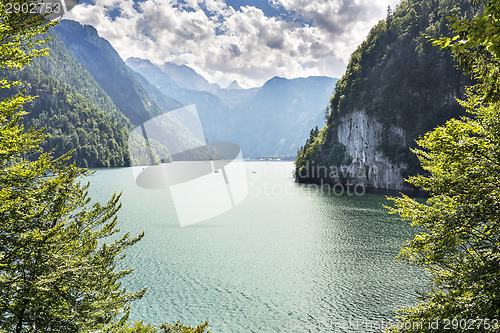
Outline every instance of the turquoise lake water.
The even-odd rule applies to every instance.
[[[248,195],[239,206],[209,220],[186,227],[180,227],[170,189],[148,190],[136,186],[131,168],[100,169],[90,178],[92,200],[105,201],[114,191],[122,191],[122,208],[119,214],[119,229],[136,234],[144,230],[146,234],[142,241],[129,250],[123,264],[136,269],[122,284],[129,290],[148,289],[144,298],[133,303],[131,319],[154,323],[179,321],[191,325],[200,324],[207,320],[213,333],[224,332],[371,332],[393,318],[395,309],[411,305],[417,301],[415,290],[425,288],[425,277],[421,271],[394,260],[405,240],[413,238],[415,230],[394,216],[389,216],[382,205],[387,204],[385,197],[380,195],[332,194],[311,185],[295,184],[291,176],[292,162],[246,162],[245,166],[248,184]]]

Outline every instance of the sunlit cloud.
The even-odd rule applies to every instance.
[[[364,39],[372,26],[385,17],[388,5],[394,8],[399,0],[356,0],[350,1],[270,0],[268,4],[276,9],[277,15],[267,15],[263,9],[252,5],[232,6],[221,0],[190,1],[170,0],[148,0],[144,1],[122,0],[99,0],[95,2],[80,4],[67,14],[66,18],[93,25],[102,37],[108,40],[123,58],[136,57],[145,58],[157,64],[162,64],[167,61],[190,66],[209,80],[224,85],[235,79],[244,87],[257,86],[274,76],[291,78],[318,75],[342,77],[350,55]]]

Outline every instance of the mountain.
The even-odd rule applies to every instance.
[[[229,85],[224,89],[242,89],[241,87],[236,80],[233,80],[230,85]]]
[[[33,63],[20,70],[1,71],[11,80],[22,80],[22,86],[0,92],[0,98],[9,97],[23,89],[30,95],[39,96],[23,108],[30,112],[23,118],[26,126],[46,127],[47,139],[42,145],[43,151],[52,151],[56,157],[74,149],[72,159],[78,166],[89,167],[112,167],[154,163],[170,159],[169,151],[186,152],[173,158],[199,159],[218,155],[213,149],[206,146],[176,118],[165,112],[181,107],[181,103],[164,95],[137,73],[132,71],[121,59],[107,41],[99,37],[94,28],[70,21],[63,21],[49,32],[51,38],[47,45],[50,52],[49,56],[35,59]],[[148,133],[149,139],[143,138],[143,132],[133,129],[152,119],[156,119],[148,125],[150,130],[154,128],[156,133]],[[134,156],[129,156],[132,149]]]
[[[30,113],[23,118],[26,127],[46,127],[46,133],[50,136],[41,145],[44,151],[53,151],[56,157],[75,148],[72,158],[79,166],[90,167],[125,166],[130,164],[127,143],[128,132],[132,125],[130,121],[119,111],[109,97],[93,78],[91,74],[71,55],[56,34],[52,31],[50,40],[47,45],[50,50],[50,56],[37,58],[33,63],[20,70],[12,70],[1,72],[13,80],[22,80],[22,86],[9,90],[5,90],[0,93],[1,98],[10,96],[21,89],[26,89],[27,94],[39,97],[23,107]]]
[[[166,111],[169,111],[173,109],[181,108],[183,105],[179,102],[168,97],[162,93],[146,79],[138,73],[132,70],[133,77],[137,80],[147,93],[151,99],[155,103],[160,107]]]
[[[92,167],[125,166],[135,163],[164,159],[168,154],[168,147],[161,142],[148,142],[156,156],[137,154],[139,160],[131,161],[128,144],[133,143],[134,152],[150,149],[141,139],[129,141],[129,136],[136,127],[171,110],[195,103],[206,137],[211,141],[233,142],[241,146],[244,157],[292,155],[307,135],[310,128],[321,124],[324,114],[325,101],[333,90],[336,80],[324,77],[314,77],[290,80],[279,78],[273,78],[260,88],[244,89],[223,89],[209,82],[190,68],[167,63],[160,68],[145,60],[131,59],[125,64],[109,43],[98,35],[94,28],[71,21],[64,20],[49,32],[52,38],[48,45],[52,55],[38,59],[22,71],[10,71],[6,73],[12,80],[21,79],[28,93],[40,96],[26,108],[31,112],[25,119],[26,125],[46,126],[49,137],[42,148],[54,151],[56,157],[74,148],[73,159],[79,166]],[[199,146],[199,139],[176,119],[166,115],[161,121],[163,127],[173,136],[177,135],[175,150],[180,152],[183,148]],[[216,152],[207,147],[193,152],[193,158],[201,158],[207,155],[218,156]],[[20,89],[0,93],[4,98]],[[235,81],[230,87],[239,88]]]
[[[211,141],[228,141],[238,143],[233,140],[237,134],[230,132],[228,125],[233,119],[227,118],[228,104],[212,93],[206,91],[194,90],[183,88],[177,85],[172,78],[158,67],[154,65],[148,60],[134,58],[130,58],[125,62],[131,69],[146,78],[148,82],[166,96],[173,98],[185,105],[196,105],[199,116],[204,128],[205,133]]]
[[[169,62],[165,62],[160,68],[167,76],[171,78],[176,85],[182,88],[199,91],[205,91],[210,92],[221,88],[216,84],[212,84],[208,82],[205,78],[189,67],[184,65],[179,65]]]
[[[337,80],[332,78],[324,77],[314,77],[295,79],[274,78],[265,83],[262,87],[249,89],[216,89],[211,92],[182,88],[167,73],[147,60],[135,58],[130,58],[126,62],[132,69],[142,75],[154,86],[164,94],[179,101],[185,105],[195,104],[198,110],[202,124],[209,140],[234,142],[240,146],[245,157],[276,156],[290,155],[295,154],[297,149],[308,135],[310,127],[321,125],[324,121],[324,110]]]
[[[253,156],[263,155],[268,156],[291,155],[296,153],[297,149],[308,135],[310,128],[324,123],[326,102],[333,91],[337,80],[327,77],[314,77],[289,79],[274,77],[264,84],[249,101],[238,106],[243,116],[240,128],[251,135],[241,138],[243,146],[251,147],[250,152]],[[256,140],[253,135],[258,136]]]
[[[474,16],[474,10],[469,0],[403,0],[394,12],[389,12],[386,20],[379,22],[371,31],[367,38],[352,55],[345,75],[337,84],[335,92],[330,101],[327,125],[321,131],[311,131],[308,139],[298,153],[296,163],[296,179],[300,182],[337,182],[337,175],[313,174],[312,169],[334,170],[343,167],[347,171],[341,180],[381,189],[414,190],[402,180],[407,176],[420,172],[418,161],[408,148],[415,147],[415,139],[451,118],[463,116],[464,112],[455,99],[464,97],[465,91],[464,86],[472,83],[470,79],[462,74],[449,54],[433,46],[425,35],[437,37],[449,35],[447,15]]]
[[[119,110],[134,124],[138,125],[156,116],[160,115],[166,111],[178,108],[181,104],[177,101],[170,99],[166,106],[166,109],[160,107],[154,102],[141,84],[137,81],[132,72],[125,64],[109,42],[99,36],[95,28],[89,25],[84,26],[77,22],[68,20],[62,20],[54,29],[59,38],[63,41],[67,49],[87,70],[92,75],[94,79],[107,94]]]
[[[202,159],[208,159],[212,156],[220,156],[213,149],[203,144],[204,138],[200,138],[187,127],[192,124],[185,124],[167,112],[184,106],[179,102],[166,96],[137,73],[131,70],[123,61],[112,47],[109,42],[99,36],[95,28],[72,21],[64,20],[53,29],[62,41],[69,52],[81,63],[116,106],[116,107],[134,126],[128,131],[129,137],[126,146],[129,152],[134,152],[129,161],[132,165],[156,164],[161,160],[167,161],[171,158],[195,160]],[[142,126],[142,130],[129,131],[138,125]],[[170,153],[177,154],[170,157]]]

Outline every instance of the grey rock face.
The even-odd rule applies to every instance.
[[[386,130],[382,124],[376,120],[370,117],[362,110],[356,110],[344,116],[340,119],[340,123],[337,129],[337,135],[338,141],[344,145],[348,154],[352,157],[352,163],[347,168],[349,177],[354,178],[354,182],[370,187],[379,189],[400,190],[409,190],[408,186],[404,181],[400,171],[407,166],[403,164],[399,165],[394,164],[377,148],[380,144],[383,131]],[[393,125],[388,129],[391,140],[396,140],[405,141],[405,133],[403,129]]]

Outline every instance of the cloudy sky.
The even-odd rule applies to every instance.
[[[124,60],[130,57],[145,58],[158,65],[167,61],[190,66],[210,81],[226,86],[235,79],[244,87],[260,86],[274,76],[291,78],[321,75],[342,77],[350,55],[365,38],[371,27],[386,16],[388,6],[395,7],[399,0],[325,0],[321,1],[307,0],[206,0],[202,1],[184,0],[84,0],[64,17],[95,26],[100,35],[109,41]]]

